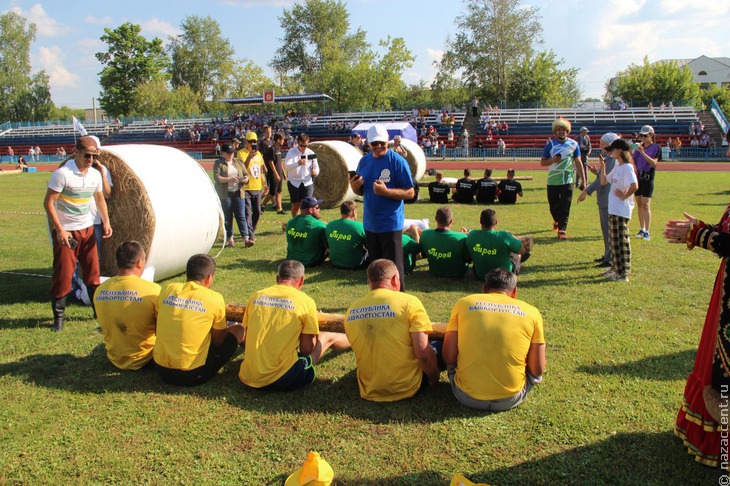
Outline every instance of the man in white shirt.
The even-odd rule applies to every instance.
[[[312,150],[308,148],[309,140],[309,136],[305,133],[300,133],[297,138],[297,146],[290,149],[286,156],[284,167],[287,171],[287,185],[290,196],[292,218],[299,213],[300,201],[306,197],[312,197],[314,189],[313,183],[313,178],[319,174],[319,168],[316,154]]]

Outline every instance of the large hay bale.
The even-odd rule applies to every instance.
[[[315,178],[314,189],[314,198],[323,199],[322,207],[327,208],[338,207],[343,201],[353,200],[358,196],[350,189],[348,171],[354,171],[357,167],[359,161],[362,156],[352,145],[341,141],[317,141],[309,144],[309,148],[316,153],[320,171],[319,175]]]
[[[113,234],[103,245],[101,268],[102,275],[112,275],[116,274],[115,250],[122,241],[133,239],[141,242],[147,254],[146,267],[155,267],[155,280],[158,281],[184,272],[188,258],[196,253],[208,253],[221,231],[222,212],[219,200],[209,177],[198,163],[182,151],[168,147],[152,145],[135,144],[102,147],[101,161],[110,171],[113,181],[112,195],[107,201]]]

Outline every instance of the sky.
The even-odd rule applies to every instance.
[[[103,67],[95,58],[94,53],[107,50],[100,40],[105,28],[114,29],[126,21],[141,25],[144,37],[158,37],[167,44],[169,36],[179,35],[181,20],[190,15],[209,16],[218,22],[224,35],[232,42],[238,58],[247,58],[264,69],[266,75],[273,78],[269,64],[283,36],[279,19],[285,9],[290,9],[295,2],[290,0],[176,0],[140,1],[136,0],[92,1],[82,0],[48,1],[1,0],[0,12],[15,11],[37,26],[36,40],[31,47],[31,62],[33,73],[44,69],[50,77],[52,99],[57,106],[65,105],[74,108],[92,108],[92,99],[99,96],[98,74]],[[694,58],[704,55],[711,57],[730,57],[730,2],[726,0],[561,0],[523,0],[523,4],[538,8],[543,31],[542,50],[552,50],[564,61],[563,68],[578,67],[583,97],[602,98],[607,80],[632,64],[640,64],[646,55],[650,60]],[[412,1],[372,0],[345,0],[350,17],[351,31],[358,27],[367,32],[367,41],[374,46],[387,37],[402,37],[416,58],[413,66],[404,73],[403,80],[409,84],[432,81],[436,73],[432,62],[439,60],[447,46],[447,38],[456,34],[455,19],[466,11],[461,0],[422,0]]]

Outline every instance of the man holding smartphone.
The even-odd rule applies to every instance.
[[[96,240],[94,236],[94,218],[89,209],[93,198],[102,222],[102,238],[109,238],[112,234],[106,203],[103,193],[102,173],[91,167],[100,154],[98,139],[90,136],[82,136],[76,143],[74,152],[75,158],[56,170],[51,177],[44,202],[44,206],[51,229],[53,245],[53,272],[50,292],[54,319],[52,331],[62,331],[65,316],[66,296],[71,290],[71,279],[76,267],[77,259],[83,270],[84,282],[92,299],[100,280],[99,262]]]
[[[287,186],[289,191],[291,202],[291,213],[293,218],[299,213],[300,203],[305,197],[312,197],[314,188],[313,178],[319,174],[319,167],[316,154],[312,150],[308,148],[309,140],[309,136],[305,133],[300,133],[297,138],[297,146],[289,150],[285,159],[285,167],[287,171]]]

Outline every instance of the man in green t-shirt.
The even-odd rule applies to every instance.
[[[521,240],[506,231],[495,230],[498,222],[496,213],[493,209],[489,208],[482,211],[480,218],[481,230],[474,230],[468,233],[466,243],[469,254],[473,262],[473,270],[477,279],[483,281],[487,273],[496,268],[503,268],[518,274],[522,264],[529,256]]]
[[[422,251],[429,264],[429,273],[434,276],[459,278],[463,276],[467,269],[471,260],[466,245],[466,234],[462,232],[456,232],[451,230],[453,222],[453,213],[449,206],[443,206],[436,211],[435,219],[437,224],[437,228],[423,231],[420,241]]]
[[[306,267],[319,265],[325,260],[328,254],[327,241],[325,232],[326,224],[320,220],[320,205],[322,201],[309,196],[302,199],[300,203],[300,214],[290,219],[285,228],[287,241],[287,254],[286,259],[299,261]]]
[[[357,220],[357,204],[353,201],[344,201],[340,208],[341,218],[328,223],[325,231],[330,253],[330,259],[332,266],[347,269],[366,268],[367,252],[365,246],[365,231],[362,223]]]

